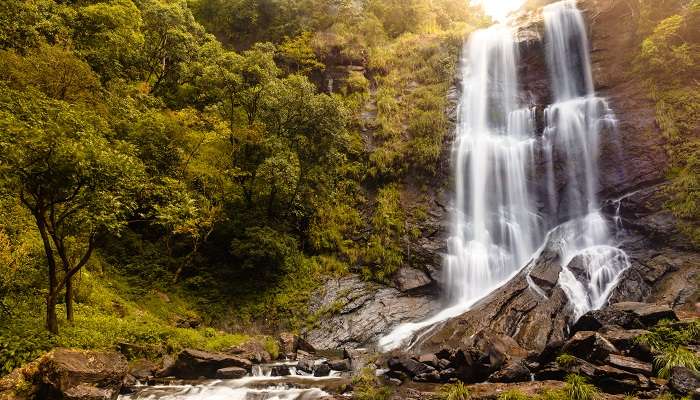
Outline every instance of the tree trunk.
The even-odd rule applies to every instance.
[[[51,333],[56,335],[59,333],[58,328],[58,324],[56,312],[56,295],[51,289],[47,297],[47,305],[46,324],[47,330]]]
[[[68,277],[66,282],[65,295],[66,315],[68,322],[72,324],[74,321],[73,298],[73,292],[72,277]]]

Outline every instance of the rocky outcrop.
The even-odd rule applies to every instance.
[[[327,282],[323,289],[312,302],[311,311],[319,313],[327,312],[328,316],[318,326],[306,333],[305,338],[310,344],[319,349],[355,348],[375,341],[391,328],[400,323],[424,317],[437,308],[437,302],[428,296],[413,296],[403,293],[397,289],[365,281],[354,275]]]
[[[229,354],[219,353],[213,353],[191,349],[185,349],[179,353],[174,363],[158,374],[161,376],[170,376],[182,379],[216,378],[220,370],[235,367],[241,368],[247,371],[251,370],[252,364],[249,360]]]
[[[42,357],[38,362],[38,371],[35,379],[39,382],[37,393],[38,398],[50,400],[54,399],[109,400],[115,400],[119,394],[128,371],[128,365],[123,355],[115,352],[107,352],[64,349],[57,349]]]

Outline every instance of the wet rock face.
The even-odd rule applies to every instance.
[[[426,316],[438,307],[438,303],[432,297],[407,295],[397,289],[364,281],[356,276],[348,276],[337,280],[328,281],[324,289],[324,293],[313,300],[311,310],[318,311],[330,305],[336,308],[327,319],[306,334],[306,339],[310,344],[319,349],[357,348],[375,342],[393,327],[403,322],[412,321]]]

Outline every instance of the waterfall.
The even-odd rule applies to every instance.
[[[419,340],[434,324],[464,313],[476,302],[515,276],[547,243],[560,253],[562,263],[559,284],[568,296],[574,318],[604,305],[621,272],[630,265],[626,254],[612,243],[607,220],[601,213],[597,197],[599,136],[604,130],[615,127],[615,117],[605,99],[595,96],[584,20],[574,0],[564,0],[544,7],[546,60],[550,74],[553,103],[544,109],[545,127],[539,136],[535,129],[534,110],[521,103],[517,76],[518,54],[513,32],[509,27],[500,24],[472,33],[463,51],[462,74],[462,95],[453,154],[455,173],[455,206],[452,215],[452,230],[444,265],[448,307],[424,321],[400,325],[378,342],[384,350],[405,345],[408,340]],[[545,163],[544,176],[537,176],[537,156]],[[546,181],[544,193],[535,193],[536,181]]]
[[[567,295],[575,318],[590,310],[603,307],[621,272],[629,266],[629,260],[624,252],[614,246],[607,221],[600,212],[600,205],[597,198],[599,137],[604,128],[614,130],[616,122],[614,115],[605,99],[595,96],[590,65],[587,35],[583,18],[574,0],[564,0],[544,7],[546,58],[550,73],[554,103],[545,110],[545,129],[543,133],[543,145],[547,154],[554,155],[548,158],[548,181],[553,182],[553,160],[558,158],[563,165],[565,184],[561,199],[552,190],[554,183],[549,184],[549,204],[559,206],[550,209],[550,213],[558,216],[559,220],[570,220],[559,227],[562,232],[557,245],[563,262],[563,269],[560,275],[559,284]]]
[[[445,261],[445,273],[450,301],[455,304],[464,304],[488,294],[494,287],[512,274],[529,258],[542,239],[542,229],[528,186],[528,170],[534,159],[535,142],[533,111],[519,106],[517,101],[518,85],[516,71],[517,54],[511,29],[501,24],[472,34],[466,53],[469,61],[465,65],[462,102],[455,146],[455,178],[456,198],[452,224],[453,232],[447,244],[450,252]]]

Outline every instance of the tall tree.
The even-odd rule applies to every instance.
[[[97,238],[100,233],[117,231],[123,226],[134,197],[130,194],[141,182],[143,167],[135,157],[133,148],[125,143],[108,139],[110,130],[106,121],[92,111],[60,101],[47,99],[31,88],[21,92],[4,87],[0,89],[0,188],[17,196],[25,207],[31,212],[42,241],[47,264],[49,289],[46,298],[47,309],[46,324],[49,332],[58,333],[56,306],[61,293],[65,288],[67,319],[73,321],[72,294],[72,278],[89,260],[95,248]]]

